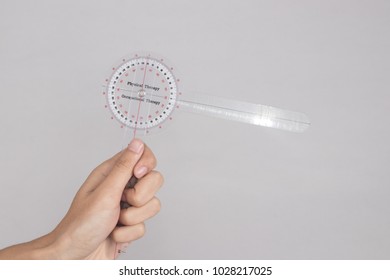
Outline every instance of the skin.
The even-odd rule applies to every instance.
[[[125,249],[129,243],[142,237],[145,232],[144,221],[156,215],[160,210],[160,201],[154,196],[163,183],[163,178],[161,174],[153,169],[156,167],[156,159],[151,150],[140,140],[134,139],[128,147],[94,169],[78,191],[66,215],[56,228],[48,234],[32,241],[16,245],[0,250],[0,259],[113,259],[117,257],[120,251]],[[131,188],[125,188],[129,181],[136,184]],[[121,201],[130,207],[126,208],[120,207]]]

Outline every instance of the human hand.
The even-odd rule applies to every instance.
[[[40,238],[24,244],[14,246],[0,251],[0,258],[20,258],[27,259],[31,258],[46,259],[115,259],[120,251],[131,242],[143,236],[145,232],[144,221],[152,217],[160,211],[160,201],[154,196],[163,183],[163,178],[161,174],[153,170],[156,165],[155,157],[149,148],[139,140],[135,139],[124,150],[95,168],[86,180],[76,195],[68,212],[58,226],[49,234]],[[121,209],[121,201],[131,207]],[[130,181],[136,182],[134,187],[128,188]]]
[[[114,259],[120,250],[132,241],[142,237],[145,231],[144,221],[158,213],[160,209],[160,203],[155,194],[162,184],[163,178],[161,174],[153,170],[156,165],[156,160],[150,149],[139,140],[134,139],[126,149],[96,168],[87,179],[78,192],[66,216],[53,232],[59,241],[59,251],[62,252],[61,258],[72,259],[90,258],[95,259]],[[138,180],[133,188],[124,189],[134,174]],[[121,210],[120,204],[121,200],[132,206]]]

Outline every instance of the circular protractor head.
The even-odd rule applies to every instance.
[[[111,110],[113,117],[119,121],[122,127],[125,126],[135,131],[147,133],[152,129],[157,128],[162,128],[162,124],[166,121],[172,119],[172,114],[176,105],[178,93],[177,81],[170,67],[165,64],[163,59],[158,59],[154,58],[149,55],[144,56],[136,55],[130,59],[123,59],[121,64],[117,67],[112,68],[113,73],[110,78],[106,80],[107,84],[106,92],[107,100],[107,107]]]

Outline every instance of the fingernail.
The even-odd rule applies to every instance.
[[[143,177],[147,172],[147,168],[144,166],[141,167],[135,170],[135,176],[138,178]]]
[[[138,139],[133,139],[128,146],[128,149],[133,152],[137,154],[140,154],[142,151],[144,147],[144,145],[142,141]]]

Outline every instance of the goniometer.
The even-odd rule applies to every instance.
[[[172,118],[173,112],[179,109],[246,123],[259,126],[268,127],[294,132],[303,132],[310,126],[310,122],[305,114],[286,110],[264,105],[232,100],[209,95],[195,94],[183,94],[179,89],[180,80],[174,75],[174,68],[167,65],[164,59],[152,57],[151,55],[135,55],[131,58],[123,59],[120,65],[112,68],[112,75],[106,79],[103,93],[106,97],[107,103],[106,107],[110,109],[113,118],[134,135],[139,134],[147,134],[153,130],[163,128]]]

